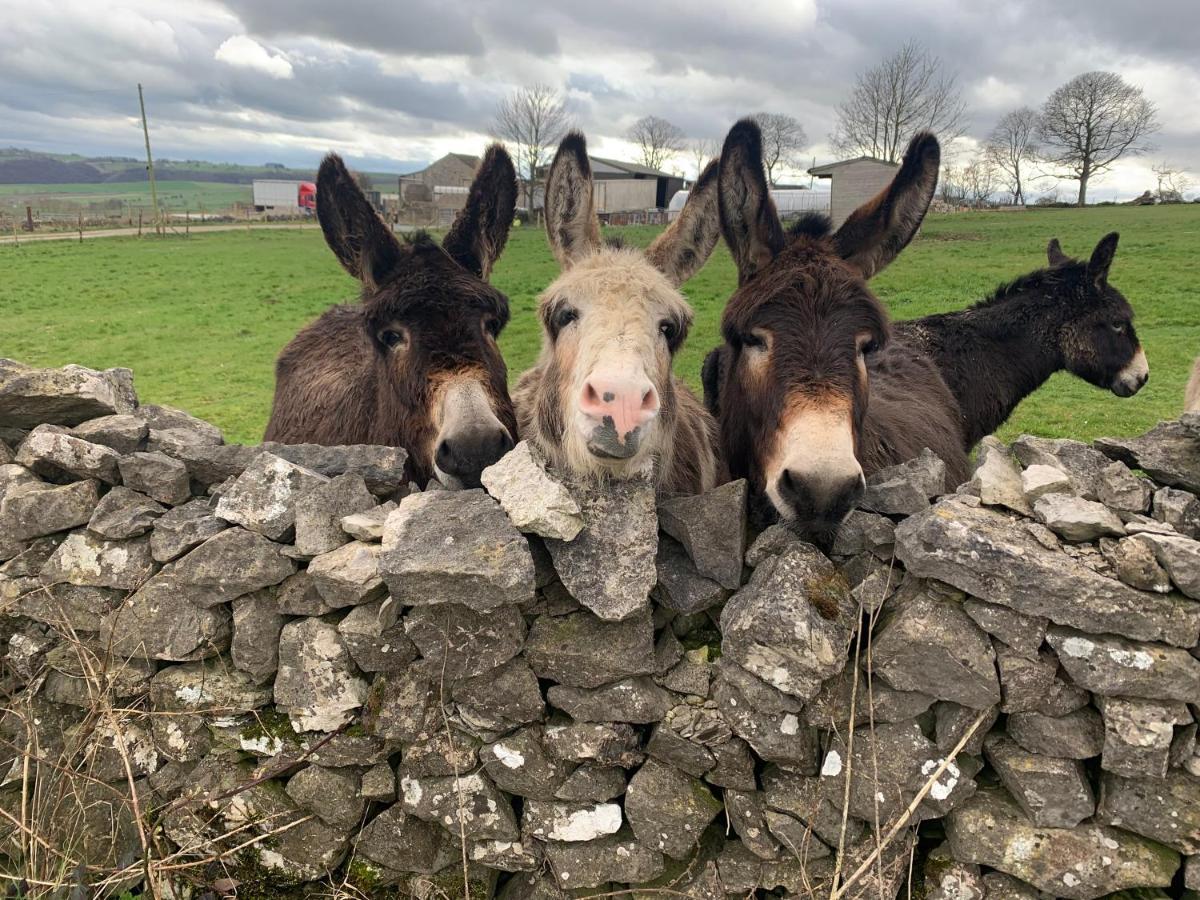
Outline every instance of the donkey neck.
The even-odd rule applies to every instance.
[[[992,297],[962,311],[930,316],[907,324],[901,332],[917,336],[935,358],[962,411],[964,439],[969,448],[1002,425],[1024,398],[1041,386],[1054,373],[1065,367],[1058,334],[1066,316],[1065,305],[1057,294],[1062,289],[1051,280],[1032,277],[1001,289]]]

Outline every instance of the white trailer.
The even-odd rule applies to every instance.
[[[310,182],[286,180],[253,180],[253,204],[258,211],[273,211],[281,213],[294,214],[299,213],[301,209],[306,207],[303,188],[312,186]]]

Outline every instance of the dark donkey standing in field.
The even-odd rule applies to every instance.
[[[1150,369],[1133,327],[1133,311],[1124,296],[1107,282],[1119,235],[1114,232],[1100,240],[1087,263],[1066,257],[1056,238],[1047,247],[1049,267],[1029,273],[997,289],[992,296],[965,310],[931,316],[894,324],[896,337],[921,348],[933,357],[960,406],[965,449],[969,449],[1005,422],[1022,399],[1041,386],[1054,373],[1064,369],[1123,398],[1133,395],[1147,382]]]
[[[369,204],[340,159],[331,153],[322,163],[318,176],[317,213],[326,241],[344,268],[363,283],[361,303],[334,306],[299,333],[282,352],[277,363],[274,407],[265,436],[267,440],[332,445],[366,443],[403,447],[409,454],[409,477],[422,483],[434,475],[449,486],[479,486],[479,473],[511,448],[517,425],[507,387],[507,371],[495,339],[510,317],[507,298],[485,281],[507,240],[516,202],[516,174],[509,156],[498,144],[488,148],[463,208],[440,246],[421,232],[402,244]]]
[[[722,230],[738,267],[739,287],[726,306],[722,321],[723,344],[705,360],[703,375],[707,403],[719,421],[722,445],[731,476],[749,478],[760,518],[780,517],[819,542],[828,542],[862,495],[865,475],[930,449],[947,463],[947,487],[952,489],[968,476],[956,401],[929,356],[914,348],[890,341],[890,327],[885,310],[865,281],[892,261],[911,239],[924,216],[936,186],[940,155],[937,139],[924,132],[913,139],[892,185],[852,214],[834,235],[825,216],[807,216],[785,233],[769,194],[763,170],[760,131],[751,120],[742,120],[728,134],[720,161],[719,202]]]

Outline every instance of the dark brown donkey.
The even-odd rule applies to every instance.
[[[285,442],[308,442],[329,445],[368,443],[403,447],[409,454],[409,476],[422,483],[434,475],[449,486],[478,486],[480,472],[512,447],[516,426],[504,362],[495,340],[509,318],[508,299],[485,281],[507,240],[516,201],[516,174],[509,156],[498,144],[488,148],[463,208],[440,246],[421,233],[401,244],[369,204],[338,156],[327,155],[318,173],[317,212],[326,241],[344,268],[363,283],[361,302],[332,307],[290,342],[277,360],[274,408],[264,439]]]
[[[894,324],[897,339],[921,348],[932,356],[960,406],[965,448],[969,449],[1005,422],[1021,400],[1041,386],[1054,373],[1064,369],[1123,398],[1133,395],[1147,382],[1150,369],[1133,327],[1133,311],[1124,296],[1108,283],[1108,274],[1120,235],[1114,232],[1102,238],[1086,263],[1065,256],[1056,238],[1047,247],[1049,267],[1029,273],[997,289],[991,296],[968,309]]]
[[[703,372],[706,400],[719,421],[722,444],[731,475],[750,479],[760,516],[788,520],[808,536],[826,543],[862,495],[865,475],[931,449],[947,463],[949,489],[967,478],[967,468],[955,400],[929,357],[913,348],[889,344],[890,328],[885,310],[865,282],[892,261],[916,232],[935,190],[940,156],[937,140],[928,133],[915,137],[891,186],[852,214],[834,235],[824,216],[809,216],[785,233],[770,197],[763,171],[760,129],[750,120],[742,120],[728,134],[720,160],[719,201],[722,229],[738,268],[739,288],[727,304],[722,321],[724,344],[708,355]]]

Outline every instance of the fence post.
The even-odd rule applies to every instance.
[[[142,235],[142,212],[139,208],[138,215],[138,237],[140,238]]]
[[[190,237],[190,209],[185,207],[185,237]]]
[[[78,218],[79,241],[82,245],[83,239],[83,220],[82,211],[79,211]]]

